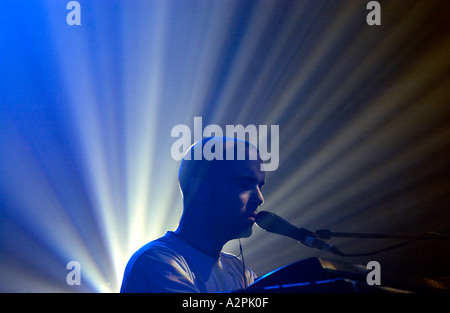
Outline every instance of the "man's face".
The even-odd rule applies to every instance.
[[[256,213],[257,209],[264,201],[261,189],[265,182],[265,173],[260,170],[261,160],[245,160],[239,161],[235,160],[233,161],[222,161],[217,171],[217,176],[209,182],[208,182],[210,208],[215,213],[211,212],[214,222],[220,230],[225,232],[230,235],[231,239],[236,238],[249,237],[252,233],[252,227],[255,221]]]

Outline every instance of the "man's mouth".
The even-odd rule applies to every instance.
[[[246,215],[247,219],[253,223],[255,222],[257,213],[256,214],[256,210],[254,213],[250,214],[248,214]]]

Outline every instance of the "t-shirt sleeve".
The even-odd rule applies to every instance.
[[[196,293],[200,292],[194,283],[192,275],[187,267],[181,258],[169,250],[163,249],[155,249],[154,251],[150,250],[145,252],[137,257],[131,260],[127,266],[121,288],[121,293]]]

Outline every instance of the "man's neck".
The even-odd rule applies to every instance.
[[[186,223],[181,221],[179,226],[174,232],[179,238],[200,251],[205,254],[215,258],[218,258],[223,247],[227,241],[227,240],[220,238],[217,233],[213,233],[207,229],[201,227],[197,227],[192,224]]]

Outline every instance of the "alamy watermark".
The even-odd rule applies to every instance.
[[[366,8],[366,9],[371,11],[367,14],[366,21],[369,26],[380,25],[381,25],[381,6],[379,2],[377,1],[371,1],[367,3]]]
[[[366,283],[370,286],[377,285],[377,286],[381,285],[381,266],[379,262],[375,261],[370,261],[366,266],[366,270],[370,270],[367,274],[366,279]]]
[[[81,266],[79,262],[77,261],[71,261],[67,263],[66,268],[66,269],[71,271],[66,275],[66,281],[67,285],[72,286],[77,285],[81,285]]]
[[[191,145],[203,138],[212,137],[223,137],[236,138],[243,141],[247,141],[258,149],[260,158],[263,162],[260,167],[261,171],[275,171],[279,165],[279,125],[270,125],[270,149],[268,149],[269,141],[269,129],[267,125],[262,125],[256,126],[251,124],[244,127],[243,125],[226,125],[224,132],[219,125],[211,124],[203,128],[202,121],[202,117],[194,117],[194,128],[192,133],[190,126],[182,124],[175,125],[172,129],[171,136],[178,139],[173,143],[171,150],[171,155],[174,160],[189,159],[200,160],[203,158],[207,160],[223,160],[223,146],[216,141],[207,142],[203,147],[199,146],[194,147],[192,156],[192,150],[187,152]],[[244,143],[238,142],[237,147],[237,160],[245,160],[245,147]],[[234,150],[226,150],[225,160],[234,160]],[[193,133],[194,143],[191,141]]]
[[[67,25],[72,26],[77,25],[81,25],[81,4],[77,1],[69,1],[66,6],[66,9],[71,11],[66,15],[66,21]],[[377,1],[369,1],[366,6],[366,9],[371,11],[366,15],[366,21],[368,25],[372,26],[377,25],[381,25],[381,4]]]
[[[67,14],[66,21],[67,25],[72,26],[77,25],[81,25],[81,7],[79,2],[77,1],[71,1],[67,3],[66,8],[66,9],[71,11]]]

